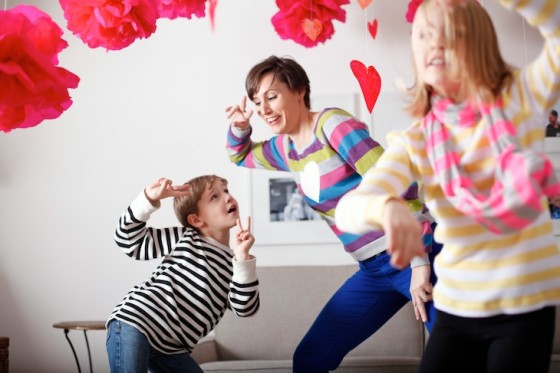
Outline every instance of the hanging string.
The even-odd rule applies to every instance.
[[[369,42],[368,35],[368,31],[367,33],[368,27],[368,23],[367,10],[367,6],[364,10],[364,26],[365,24],[364,30],[366,30],[366,32],[364,32],[365,54],[365,56],[364,61],[366,62],[365,64],[367,65],[367,58],[369,54],[368,51],[368,40]]]
[[[523,34],[524,46],[525,60],[525,64],[528,64],[527,44],[526,36],[525,21],[522,17]]]
[[[8,10],[7,9],[7,0],[4,0],[4,11]]]

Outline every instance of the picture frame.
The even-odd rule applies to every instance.
[[[326,222],[318,216],[289,220],[284,220],[282,209],[288,205],[288,200],[295,187],[295,182],[290,173],[281,171],[273,171],[257,169],[252,169],[250,173],[252,230],[260,245],[268,246],[273,245],[299,245],[340,243],[337,237]]]

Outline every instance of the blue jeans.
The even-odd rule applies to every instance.
[[[311,327],[298,346],[293,356],[293,373],[321,373],[330,371],[337,368],[346,354],[372,335],[411,299],[410,289],[411,273],[410,267],[402,270],[398,270],[391,266],[389,254],[383,253],[379,256],[359,262],[359,270],[343,284],[326,304]],[[436,311],[431,301],[425,304],[428,315],[427,329],[430,331],[435,321]],[[430,256],[430,263],[441,249],[441,244],[433,242],[432,252]],[[436,277],[432,269],[431,278],[432,285],[436,283]]]
[[[169,354],[162,353],[154,349],[150,344],[146,336],[133,326],[118,320],[112,320],[108,326],[106,345],[111,373],[144,373],[148,372],[157,373],[174,373],[176,372],[199,373],[203,372],[196,362],[187,353]]]

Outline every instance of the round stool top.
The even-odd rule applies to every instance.
[[[106,329],[105,325],[107,321],[67,321],[63,322],[59,322],[52,325],[55,328],[65,329],[80,330],[102,330]]]

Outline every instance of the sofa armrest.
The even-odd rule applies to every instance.
[[[218,357],[216,341],[214,335],[207,335],[199,341],[191,353],[191,357],[199,364],[202,364],[208,362],[218,361]]]

